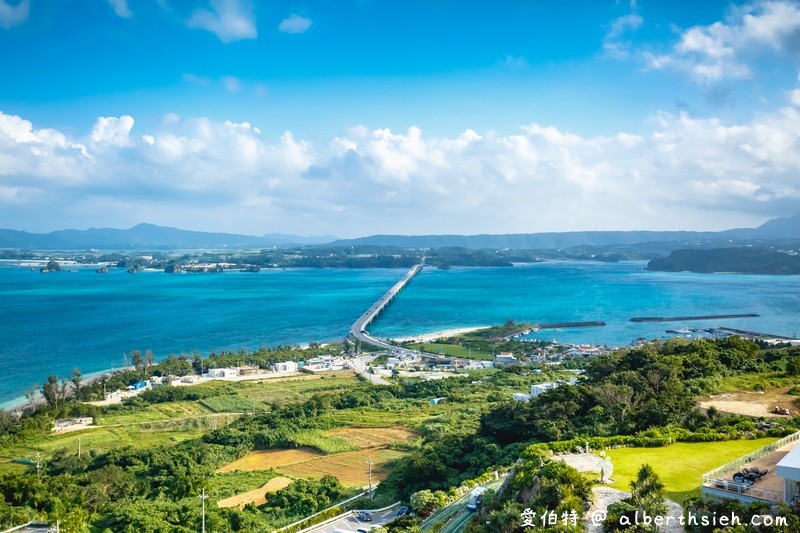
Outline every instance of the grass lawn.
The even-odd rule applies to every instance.
[[[493,360],[494,356],[490,353],[477,350],[470,350],[463,346],[453,344],[431,343],[420,343],[416,344],[412,344],[410,348],[434,354],[442,354],[462,358],[468,358],[479,360]]]
[[[737,458],[769,444],[778,439],[772,438],[761,439],[703,443],[677,443],[667,447],[651,448],[623,448],[607,450],[614,466],[613,478],[615,482],[612,487],[626,491],[630,491],[630,481],[634,479],[639,468],[644,464],[650,464],[666,485],[665,490],[668,498],[681,503],[690,497],[698,496],[702,475]]]

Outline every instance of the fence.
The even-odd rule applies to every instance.
[[[777,492],[759,488],[743,483],[737,483],[727,479],[728,475],[739,470],[745,466],[766,456],[789,444],[800,440],[800,431],[790,435],[706,473],[702,477],[702,488],[707,489],[713,489],[715,493],[724,492],[721,496],[738,495],[747,498],[753,498],[776,502],[780,501],[781,497]]]

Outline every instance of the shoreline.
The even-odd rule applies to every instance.
[[[398,342],[430,342],[439,338],[452,337],[461,334],[489,328],[492,326],[487,326],[475,326],[449,329],[398,337],[390,339]]]

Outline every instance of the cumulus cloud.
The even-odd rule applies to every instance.
[[[6,0],[0,0],[0,28],[8,29],[21,24],[27,20],[29,15],[30,0],[21,0],[15,5],[10,3]]]
[[[793,2],[779,0],[775,1],[758,1],[742,7],[733,8],[725,21],[719,21],[707,26],[695,26],[681,32],[679,40],[668,53],[643,52],[643,56],[648,67],[655,69],[670,69],[688,73],[694,80],[705,83],[711,83],[726,79],[744,79],[752,77],[753,73],[747,59],[764,52],[783,53],[797,57],[800,52],[800,8]]]
[[[211,0],[209,8],[196,8],[187,23],[188,27],[202,29],[212,32],[224,43],[247,39],[253,39],[257,38],[254,8],[251,0]]]
[[[293,14],[280,22],[278,27],[279,31],[290,34],[296,34],[303,33],[311,27],[312,23],[311,19],[300,16],[301,15]]]
[[[133,13],[128,5],[127,0],[108,0],[114,11],[117,16],[125,18],[129,18],[133,16]]]
[[[93,142],[97,144],[106,144],[116,146],[127,146],[130,142],[130,132],[134,124],[134,119],[130,116],[124,115],[120,117],[99,117],[96,121],[91,133],[90,137]]]
[[[288,132],[270,139],[251,123],[169,116],[155,130],[132,135],[133,117],[100,117],[86,137],[74,137],[56,130],[38,129],[19,116],[0,114],[0,226],[24,210],[65,217],[55,225],[66,225],[76,211],[91,213],[108,224],[118,220],[143,220],[195,228],[198,216],[211,221],[231,221],[226,230],[256,233],[275,230],[314,233],[321,231],[347,235],[382,232],[401,233],[439,233],[522,232],[592,229],[720,228],[800,209],[800,150],[800,107],[789,105],[746,123],[730,124],[718,119],[662,113],[654,116],[650,132],[588,137],[533,122],[508,135],[470,130],[452,136],[429,137],[413,126],[404,131],[356,126],[327,141],[308,141]]]

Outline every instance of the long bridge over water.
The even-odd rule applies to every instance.
[[[393,299],[411,280],[411,279],[423,269],[425,258],[423,257],[420,264],[414,265],[406,274],[403,278],[399,281],[353,323],[350,329],[350,336],[355,339],[363,343],[367,343],[388,350],[396,350],[400,352],[413,352],[413,350],[407,350],[387,343],[371,336],[366,330],[367,326],[374,320]]]

